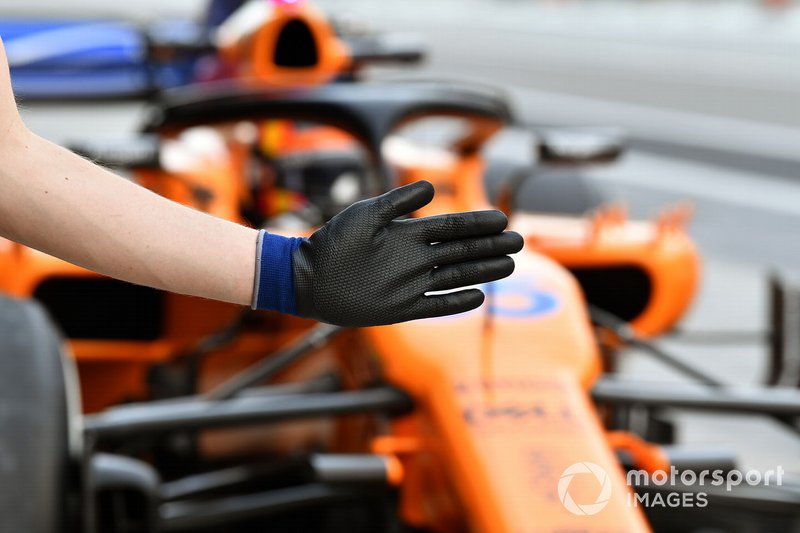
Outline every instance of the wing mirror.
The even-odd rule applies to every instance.
[[[618,160],[625,150],[625,139],[622,131],[616,128],[584,127],[561,127],[537,130],[536,149],[538,153],[540,163],[547,164],[576,166],[590,164],[610,163]]]

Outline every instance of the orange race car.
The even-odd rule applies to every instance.
[[[5,242],[0,250],[0,289],[13,296],[37,298],[65,333],[80,376],[80,400],[70,362],[39,305],[2,300],[2,325],[15,333],[2,336],[2,402],[18,414],[0,419],[7,449],[18,466],[7,478],[19,489],[0,498],[4,507],[36,510],[2,515],[14,531],[144,531],[256,530],[293,531],[648,531],[650,518],[664,530],[687,530],[675,514],[646,516],[633,497],[658,487],[631,485],[624,466],[650,473],[670,469],[670,451],[644,441],[604,415],[625,412],[629,404],[759,412],[785,418],[800,411],[800,395],[793,391],[762,390],[757,399],[727,389],[678,391],[636,387],[603,378],[599,348],[580,286],[563,266],[534,249],[547,241],[538,239],[518,257],[515,275],[486,287],[487,303],[464,315],[365,329],[346,329],[154,291],[105,279],[19,245]],[[512,117],[504,100],[488,92],[432,84],[321,86],[313,89],[273,90],[221,83],[174,93],[156,110],[146,129],[159,137],[159,164],[132,173],[143,185],[187,205],[241,222],[254,177],[242,171],[241,145],[258,141],[259,123],[284,119],[336,126],[369,165],[320,176],[315,159],[291,162],[303,206],[262,215],[270,230],[303,234],[341,205],[424,175],[436,185],[437,198],[419,215],[485,207],[480,149]],[[748,494],[718,495],[720,508],[746,510],[750,520],[760,520],[759,511],[787,526],[796,522],[796,502],[785,490],[748,498]],[[662,235],[632,230],[629,239],[657,249],[665,242],[689,250],[676,225]],[[460,126],[421,147],[442,122],[456,119]],[[720,522],[719,514],[693,517],[699,528]],[[621,340],[641,340],[623,327],[616,330]],[[610,330],[615,326],[593,311],[590,317]],[[767,497],[781,512],[757,507]],[[512,217],[512,227],[526,228],[524,218]]]
[[[518,212],[513,174],[492,201],[512,215],[512,226],[527,237],[513,277],[486,286],[487,303],[464,315],[365,329],[344,329],[118,283],[13,243],[0,242],[0,292],[40,303],[0,300],[1,402],[9,408],[0,425],[14,468],[0,471],[5,486],[17,487],[0,495],[0,524],[11,531],[159,532],[216,530],[444,532],[623,531],[685,531],[688,516],[695,530],[771,522],[776,531],[797,528],[797,496],[792,487],[706,495],[720,512],[700,514],[669,508],[644,509],[635,497],[667,498],[657,485],[632,483],[628,473],[731,468],[729,458],[676,454],[633,433],[629,414],[644,411],[651,426],[668,406],[763,413],[791,426],[800,409],[800,396],[793,390],[765,390],[746,396],[687,366],[676,366],[705,384],[706,389],[676,390],[637,386],[602,376],[601,342],[616,348],[628,342],[677,364],[643,338],[671,330],[690,304],[698,280],[699,256],[684,230],[686,211],[674,209],[653,222],[629,222],[617,208],[600,209],[587,217]],[[156,106],[142,143],[108,148],[80,147],[85,155],[130,169],[132,179],[168,198],[228,219],[294,234],[307,234],[351,202],[424,178],[435,183],[437,198],[417,216],[489,207],[483,179],[495,162],[485,154],[486,142],[514,120],[504,98],[492,92],[428,83],[404,84],[328,83],[352,73],[356,56],[311,6],[283,1],[264,14],[221,27],[219,61],[206,74],[210,82],[169,94]],[[569,132],[548,130],[537,137],[538,165],[583,163],[615,156],[614,144],[570,141]],[[42,306],[67,338],[66,345],[55,335]]]

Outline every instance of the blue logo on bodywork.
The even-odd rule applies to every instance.
[[[537,288],[535,282],[530,279],[504,279],[482,287],[490,306],[490,311],[493,315],[514,318],[523,318],[534,317],[548,314],[556,310],[559,305],[559,300],[556,294]]]

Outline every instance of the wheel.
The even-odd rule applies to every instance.
[[[64,357],[62,340],[41,306],[31,301],[20,301],[0,296],[0,488],[0,532],[53,533],[74,530],[76,513],[77,462],[80,452],[79,403],[77,383],[71,362]]]

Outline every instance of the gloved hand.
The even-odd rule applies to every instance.
[[[524,241],[518,233],[504,231],[508,220],[500,210],[450,214],[426,218],[396,220],[430,203],[435,191],[429,182],[421,181],[352,205],[334,217],[308,239],[290,239],[264,233],[259,252],[260,262],[254,308],[277,310],[342,326],[359,327],[388,324],[416,319],[454,314],[471,310],[483,304],[484,296],[479,289],[471,289],[439,295],[426,296],[425,292],[446,290],[493,281],[510,275],[514,269],[514,260],[506,255],[520,251]]]

